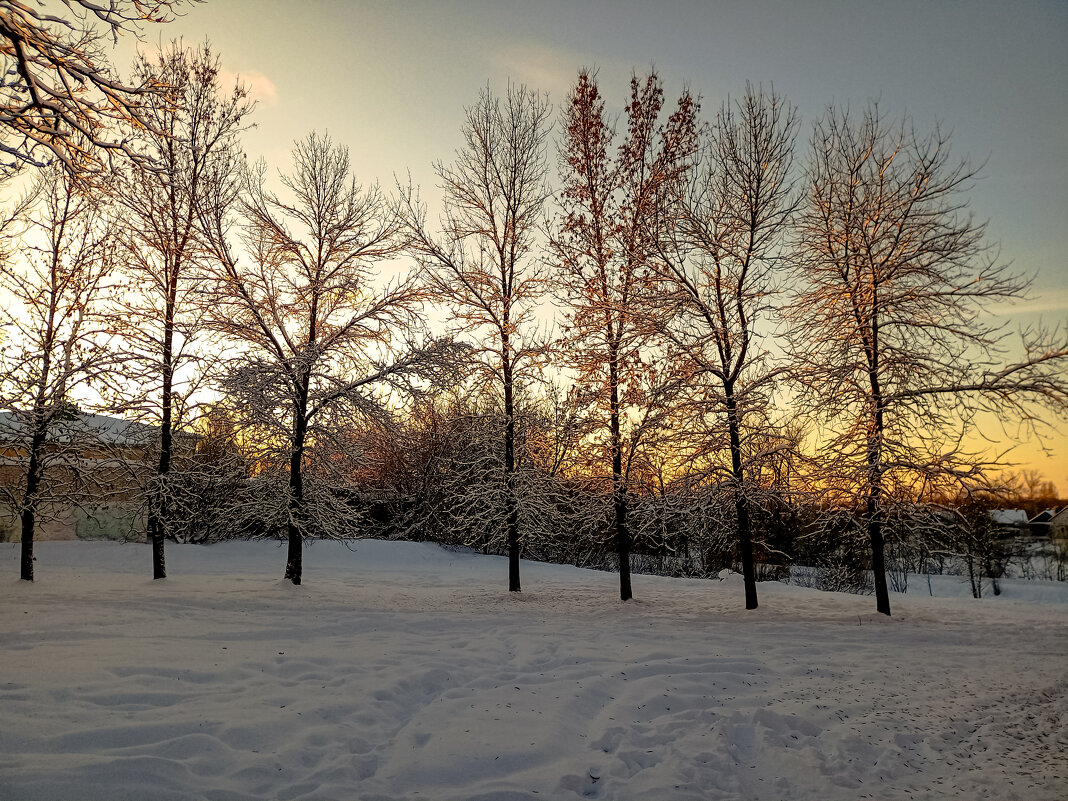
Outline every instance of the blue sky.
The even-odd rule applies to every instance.
[[[558,107],[580,66],[596,67],[609,104],[622,105],[630,74],[656,65],[670,97],[685,86],[702,97],[707,112],[750,81],[772,85],[800,108],[803,142],[813,121],[830,102],[859,109],[875,98],[889,118],[910,114],[920,132],[939,124],[952,133],[953,152],[983,166],[970,200],[975,216],[989,221],[989,234],[1016,269],[1035,276],[1035,299],[1015,309],[1001,309],[1008,325],[1068,322],[1068,2],[1057,0],[988,1],[814,0],[791,2],[683,2],[504,0],[370,2],[258,0],[213,0],[189,7],[177,22],[147,31],[150,43],[181,36],[191,45],[210,38],[228,71],[240,74],[257,96],[256,128],[245,137],[249,154],[286,169],[292,143],[314,128],[349,146],[355,171],[362,181],[392,185],[394,175],[408,173],[426,189],[433,186],[432,161],[452,159],[465,109],[486,85],[499,92],[511,80],[546,90]],[[1064,489],[1068,488],[1068,434],[1050,440],[1060,455],[1053,459],[1035,458],[1035,465]],[[128,42],[114,55],[119,66],[130,60]]]
[[[391,183],[392,175],[410,170],[419,183],[432,184],[431,161],[450,158],[458,143],[463,110],[486,84],[499,91],[509,79],[545,89],[558,106],[580,66],[598,67],[606,97],[622,101],[630,72],[656,65],[672,95],[684,86],[701,95],[708,111],[750,81],[772,84],[798,106],[807,127],[829,102],[858,108],[874,98],[891,118],[909,113],[922,132],[938,122],[952,133],[953,152],[984,166],[971,200],[977,217],[990,220],[990,234],[1020,271],[1037,274],[1045,310],[1068,314],[1068,50],[1068,2],[1032,0],[1021,2],[837,2],[833,0],[786,2],[509,2],[341,2],[265,0],[211,0],[187,9],[182,19],[157,30],[166,38],[182,35],[191,44],[210,38],[230,72],[240,73],[258,95],[257,128],[246,139],[251,154],[284,165],[293,141],[316,127],[351,147],[354,166],[364,179]]]

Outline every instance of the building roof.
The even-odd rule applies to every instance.
[[[101,444],[121,446],[138,446],[150,444],[158,437],[159,428],[141,423],[108,416],[78,411],[59,413],[51,424],[49,441],[53,443],[78,444]],[[0,443],[24,443],[28,438],[28,411],[0,412]]]
[[[1031,524],[1044,524],[1049,522],[1056,512],[1056,509],[1046,509],[1039,512],[1029,520]]]
[[[990,516],[993,522],[998,525],[1011,526],[1020,525],[1025,527],[1028,523],[1028,519],[1026,511],[1021,509],[997,509],[989,511]]]

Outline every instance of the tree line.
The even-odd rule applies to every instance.
[[[736,566],[744,577],[745,606],[757,608],[757,582],[795,561],[846,570],[854,583],[870,576],[879,612],[890,614],[889,591],[909,559],[919,564],[967,549],[968,507],[995,492],[990,463],[963,443],[985,413],[993,413],[1031,431],[1068,410],[1066,331],[1030,329],[1007,362],[1008,332],[991,322],[990,303],[1023,297],[1029,282],[1011,271],[967,210],[973,166],[950,155],[948,136],[884,117],[877,105],[826,108],[802,143],[797,108],[775,91],[750,84],[708,116],[688,90],[669,104],[658,74],[634,75],[616,112],[606,105],[595,70],[581,70],[558,111],[541,92],[511,84],[500,96],[485,88],[465,113],[460,146],[451,160],[434,164],[443,202],[432,216],[415,186],[360,186],[344,146],[314,132],[296,143],[287,167],[247,162],[240,141],[254,111],[244,86],[223,86],[212,49],[175,44],[136,63],[124,105],[72,107],[107,130],[67,122],[43,100],[22,106],[22,128],[4,122],[8,172],[34,171],[34,186],[6,210],[4,227],[2,401],[21,438],[21,479],[9,498],[21,521],[21,577],[32,581],[34,531],[53,485],[47,470],[81,458],[93,435],[74,433],[72,405],[151,424],[154,440],[127,479],[142,486],[154,578],[166,576],[165,541],[277,535],[288,540],[285,578],[302,582],[302,543],[307,537],[376,535],[427,538],[508,554],[508,589],[520,591],[520,554],[618,569],[621,599],[633,597],[631,567],[707,575]],[[25,68],[19,91],[33,95],[34,72]]]

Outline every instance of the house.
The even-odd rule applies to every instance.
[[[1029,521],[1026,511],[1022,509],[994,509],[989,512],[990,517],[999,535],[1003,537],[1010,537],[1027,536],[1029,532]]]
[[[159,433],[156,427],[118,418],[84,412],[72,407],[60,411],[52,422],[44,450],[44,470],[35,538],[42,540],[79,539],[122,539],[143,536],[142,509],[144,502],[144,490],[153,475]],[[0,412],[0,541],[18,539],[20,526],[18,508],[24,494],[30,435],[29,414],[21,411]],[[198,437],[186,434],[175,437],[178,451],[191,454]]]
[[[1049,536],[1052,541],[1062,543],[1068,546],[1068,507],[1064,507],[1052,515],[1047,523]]]
[[[1029,522],[1029,533],[1032,538],[1048,538],[1050,534],[1049,526],[1049,522],[1056,513],[1057,509],[1046,509],[1039,512],[1032,517]]]

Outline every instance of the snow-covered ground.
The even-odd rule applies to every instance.
[[[40,543],[35,584],[17,581],[18,546],[0,545],[0,799],[822,799],[1064,799],[1068,787],[1068,587],[1010,582],[999,599],[931,598],[926,591],[893,597],[894,618],[874,614],[874,599],[761,583],[761,609],[746,613],[739,580],[697,581],[635,576],[636,602],[618,602],[615,575],[525,562],[522,594],[508,594],[504,560],[449,552],[430,544],[366,542],[315,544],[306,550],[305,583],[297,588],[280,580],[285,551],[270,542],[168,547],[170,579],[152,583],[147,546],[103,543]]]

